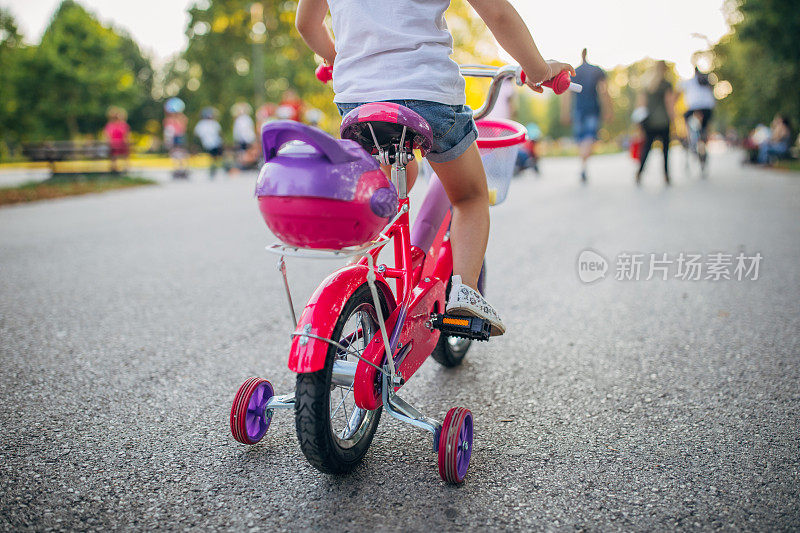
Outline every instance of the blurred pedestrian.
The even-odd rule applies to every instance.
[[[186,104],[179,98],[173,97],[168,99],[165,103],[164,136],[164,142],[173,164],[173,178],[188,178],[188,172],[187,168],[188,158],[188,154],[186,148],[186,133],[188,122],[187,116],[183,113]]]
[[[279,116],[283,114],[287,120],[300,121],[303,114],[303,103],[296,92],[292,89],[288,89],[283,94],[282,99],[279,105],[278,112]]]
[[[776,160],[787,157],[791,146],[791,127],[788,118],[784,115],[779,113],[775,115],[770,127],[769,138],[759,145],[758,160],[759,164],[770,164]]]
[[[232,135],[235,147],[235,152],[236,168],[240,170],[251,167],[253,163],[250,157],[251,147],[256,142],[255,124],[251,116],[252,108],[247,102],[239,102],[233,106],[232,111],[234,118]]]
[[[689,136],[689,151],[696,153],[700,162],[701,172],[705,175],[707,156],[708,127],[712,116],[716,101],[713,91],[714,88],[707,74],[701,72],[696,66],[693,77],[680,83],[687,109],[684,114],[684,118]]]
[[[201,112],[201,119],[196,125],[194,129],[194,135],[199,141],[202,148],[211,158],[211,163],[209,169],[209,175],[210,179],[214,179],[223,153],[223,140],[221,135],[222,129],[220,124],[217,120],[217,110],[212,107],[205,107]]]
[[[267,102],[261,106],[257,109],[255,114],[256,118],[256,123],[257,131],[260,132],[264,124],[275,119],[275,116],[277,108],[276,104],[271,102]]]
[[[304,117],[305,122],[310,125],[318,128],[324,116],[323,112],[320,110],[315,108],[311,108],[306,111]]]
[[[527,132],[525,142],[521,144],[518,150],[515,165],[514,175],[517,175],[529,168],[533,169],[537,176],[539,175],[537,143],[541,136],[541,131],[536,123],[531,122],[526,127]]]
[[[567,125],[570,121],[570,114],[575,139],[580,148],[581,166],[580,178],[582,183],[587,183],[587,173],[588,161],[592,153],[594,145],[598,138],[598,133],[601,123],[601,113],[603,121],[608,122],[612,119],[613,113],[612,103],[608,92],[606,74],[603,69],[586,61],[588,49],[584,48],[581,53],[582,59],[581,65],[575,69],[576,75],[572,80],[583,86],[582,92],[573,94],[569,91],[563,95],[561,112],[562,120]]]
[[[104,136],[109,143],[110,151],[111,171],[115,173],[128,168],[129,147],[129,139],[130,129],[127,123],[127,114],[125,110],[116,106],[110,106],[107,112],[108,121],[104,128]],[[122,167],[119,166],[118,159],[123,161]]]
[[[654,141],[661,140],[664,159],[664,176],[666,185],[670,185],[670,181],[668,161],[671,125],[674,119],[675,92],[671,83],[666,79],[667,67],[666,62],[662,60],[655,63],[652,79],[644,91],[638,95],[637,110],[644,109],[646,114],[641,124],[644,134],[644,141],[642,146],[640,166],[635,176],[636,184],[640,184],[641,176]]]

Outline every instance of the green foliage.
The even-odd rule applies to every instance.
[[[82,7],[71,0],[64,0],[53,17],[28,67],[32,76],[27,88],[34,97],[32,110],[40,121],[40,136],[57,138],[74,137],[82,133],[96,133],[105,124],[107,108],[113,104],[130,110],[132,123],[138,127],[146,118],[150,89],[152,85],[152,69],[131,38],[103,25]]]
[[[221,111],[220,118],[225,130],[229,130],[232,118],[228,112],[231,105],[240,100],[250,102],[255,107],[266,101],[279,103],[285,91],[292,89],[302,96],[307,105],[323,109],[331,114],[335,114],[330,88],[319,83],[314,74],[317,61],[294,27],[296,1],[211,0],[202,5],[195,4],[189,11],[190,19],[186,32],[189,39],[189,45],[183,54],[169,65],[164,87],[164,97],[177,95],[187,103],[187,114],[195,120],[204,106],[213,106]],[[250,10],[254,4],[260,4],[262,13]],[[253,30],[259,22],[263,33]]]
[[[156,182],[145,178],[116,174],[99,174],[97,175],[87,175],[55,176],[47,180],[27,182],[16,186],[0,188],[0,206],[56,198],[102,192],[110,190],[156,184]]]
[[[797,41],[800,30],[800,10],[796,0],[730,0],[727,5],[734,30],[722,39],[714,48],[715,66],[719,79],[731,83],[732,93],[722,100],[719,109],[722,118],[741,131],[749,129],[759,123],[769,123],[776,113],[786,113],[796,128],[800,119],[800,52]]]
[[[23,95],[20,90],[20,80],[23,74],[23,66],[30,51],[23,44],[14,19],[6,9],[0,7],[0,143],[3,144],[17,140],[19,135],[20,127],[28,121],[24,109]]]
[[[153,84],[153,71],[148,59],[144,57],[135,41],[125,34],[101,24],[94,16],[72,0],[65,0],[56,11],[38,46],[25,46],[9,13],[0,9],[0,126],[4,144],[41,139],[64,139],[84,135],[96,135],[105,124],[107,108],[113,104],[128,110],[130,124],[135,129],[142,128],[148,119],[156,117],[157,107],[150,95]]]

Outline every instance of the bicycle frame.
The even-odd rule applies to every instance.
[[[452,255],[446,234],[450,217],[450,202],[440,182],[434,173],[412,234],[410,222],[410,201],[406,193],[398,199],[398,214],[384,230],[380,238],[364,249],[348,255],[364,254],[357,264],[343,267],[326,278],[311,298],[297,323],[289,359],[289,369],[299,373],[319,371],[324,365],[337,316],[352,293],[373,275],[375,285],[387,303],[389,315],[381,318],[382,328],[365,351],[357,369],[336,368],[337,372],[355,376],[354,391],[357,403],[364,408],[373,409],[380,405],[380,395],[360,394],[361,390],[373,390],[357,384],[373,383],[383,364],[387,364],[387,372],[399,387],[415,372],[430,353],[438,340],[439,332],[430,326],[430,313],[444,311],[445,286],[452,271]],[[397,162],[393,165],[392,176],[398,190],[405,191],[405,166]],[[393,240],[394,262],[392,266],[377,263],[380,253]],[[328,257],[341,257],[348,254],[327,253]],[[395,280],[396,290],[390,289],[389,280]],[[393,360],[388,362],[387,353],[395,354]],[[303,251],[297,251],[297,255],[313,256]],[[285,267],[279,262],[279,267],[285,275]],[[273,251],[286,252],[285,248]]]
[[[448,235],[451,204],[437,176],[433,174],[413,230],[410,224],[410,203],[407,192],[406,166],[413,158],[410,145],[404,143],[408,128],[415,130],[419,123],[411,114],[408,121],[394,120],[396,125],[411,124],[390,133],[390,145],[380,144],[372,124],[383,122],[377,113],[357,121],[369,127],[380,164],[391,165],[391,178],[397,192],[398,211],[375,237],[375,228],[357,218],[348,219],[369,228],[368,237],[339,241],[327,235],[314,247],[288,233],[284,241],[293,243],[268,245],[267,250],[281,256],[277,266],[283,277],[295,330],[289,355],[289,369],[299,373],[322,373],[297,379],[298,394],[276,395],[268,380],[252,376],[239,387],[231,406],[230,425],[234,440],[252,446],[263,438],[276,410],[294,409],[300,446],[311,463],[323,472],[351,470],[365,453],[375,429],[375,414],[364,414],[382,407],[394,418],[431,432],[441,479],[458,484],[464,479],[472,451],[473,415],[466,407],[452,407],[441,422],[427,417],[397,395],[397,390],[404,385],[433,351],[442,334],[486,341],[491,333],[488,320],[445,315],[445,290],[454,265]],[[337,259],[361,256],[359,260],[332,273],[319,285],[297,321],[287,278],[284,256]],[[521,85],[523,72],[517,67],[471,66],[461,70],[467,75],[493,78],[487,101],[475,114],[478,119],[492,108],[501,82],[511,76]],[[286,124],[262,131],[266,156],[297,137],[297,127]],[[338,448],[322,449],[317,443],[320,431],[335,440],[355,438],[353,431],[364,429],[351,449],[357,452],[356,458],[340,456]],[[332,426],[333,418],[351,391],[356,405],[349,416],[345,408],[346,425],[340,432]],[[375,307],[367,312],[371,325],[365,325],[363,314],[349,333],[333,337],[338,325],[341,332],[371,299]],[[324,154],[329,143],[317,133],[305,132],[302,139]],[[393,267],[376,263],[391,240],[394,253]],[[338,387],[342,395],[340,404],[331,412],[330,394]],[[334,226],[303,226],[310,234],[326,228],[338,232],[342,227]],[[326,156],[332,164],[342,148],[335,146]],[[371,171],[380,177],[382,189],[389,185],[369,160]],[[262,208],[268,226],[280,234],[280,223],[272,224]],[[280,132],[280,136],[267,143],[267,130]],[[379,214],[370,206],[382,224],[390,214]],[[361,243],[365,239],[374,239],[365,244],[348,247],[346,243]],[[366,145],[362,129],[357,138]],[[367,284],[371,298],[363,292]],[[416,138],[417,146],[428,147]],[[349,350],[358,341],[356,352]]]
[[[381,291],[388,304],[389,315],[382,324],[383,342],[376,336],[362,356],[369,363],[359,362],[362,372],[356,371],[356,392],[371,379],[387,353],[393,354],[399,362],[387,361],[392,381],[402,385],[430,353],[438,340],[439,331],[429,326],[431,312],[443,312],[445,287],[452,272],[452,253],[446,236],[450,215],[450,202],[438,178],[433,174],[418,218],[412,232],[409,217],[410,203],[407,195],[405,162],[412,158],[396,157],[392,169],[392,179],[399,193],[398,216],[382,232],[382,239],[370,245],[365,256],[357,264],[346,267],[329,276],[315,292],[297,324],[289,358],[289,369],[299,373],[314,372],[323,368],[338,314],[351,294],[373,274],[377,290]],[[522,70],[516,66],[497,67],[473,65],[462,67],[462,72],[468,76],[492,78],[486,101],[475,113],[476,119],[486,115],[494,105],[502,82],[510,78],[522,85]],[[380,265],[373,269],[380,253],[391,239],[394,243],[394,266]],[[382,402],[379,395],[357,395],[356,400],[361,408],[375,409]],[[391,291],[388,280],[395,280],[397,290]],[[378,159],[385,164],[389,162],[379,150]],[[431,307],[427,313],[414,313],[425,306]]]

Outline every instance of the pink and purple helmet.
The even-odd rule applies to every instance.
[[[320,130],[291,120],[269,122],[261,129],[265,163],[258,178],[255,191],[262,216],[270,229],[281,241],[292,246],[319,249],[339,249],[363,244],[377,237],[380,231],[397,212],[398,198],[394,186],[381,170],[377,162],[356,143],[349,140],[337,140]]]

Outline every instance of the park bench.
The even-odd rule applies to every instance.
[[[107,142],[99,141],[47,141],[45,142],[24,144],[22,152],[29,160],[37,162],[47,162],[53,175],[60,174],[80,174],[107,173],[111,172],[110,153],[110,147]]]

